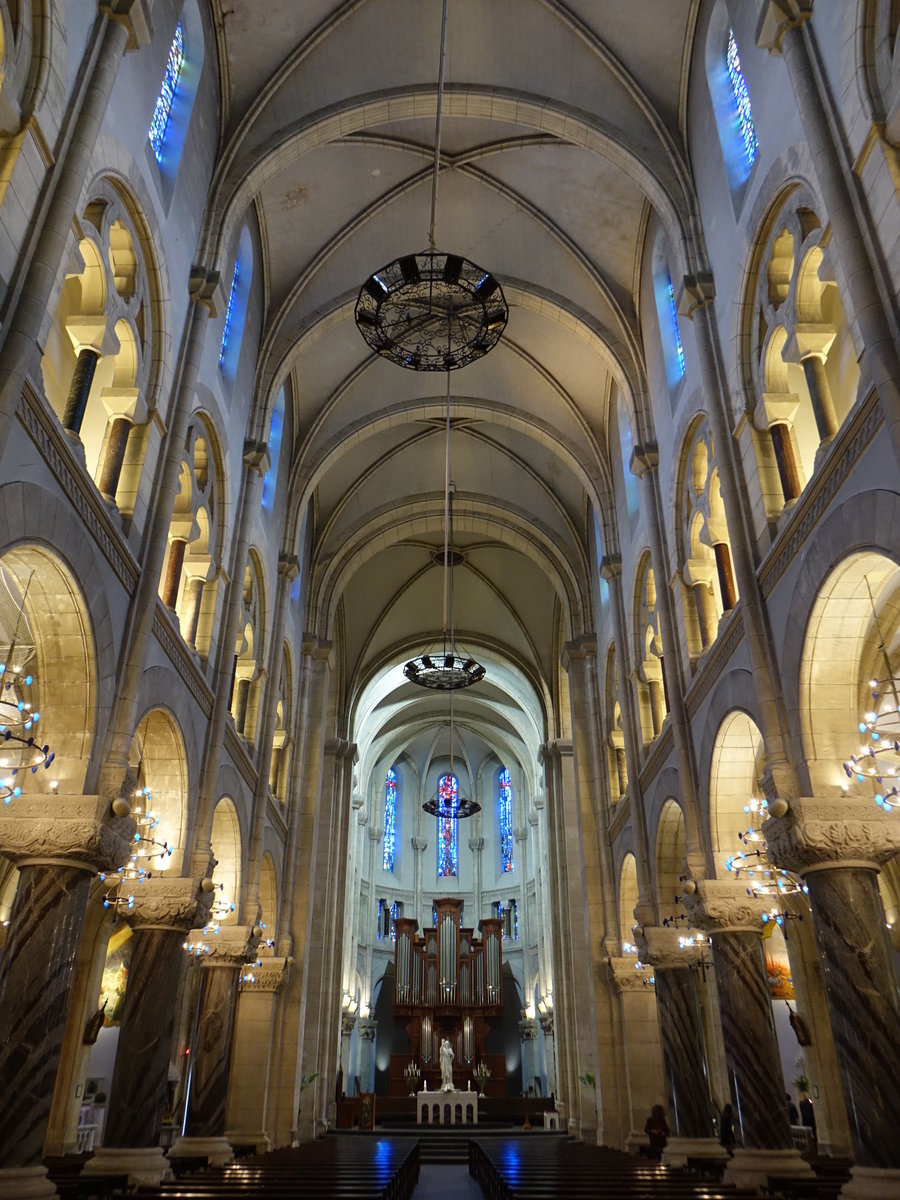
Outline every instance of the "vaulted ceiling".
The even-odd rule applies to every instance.
[[[609,492],[608,409],[614,387],[639,393],[643,371],[634,295],[649,207],[677,209],[686,176],[679,131],[686,93],[686,67],[698,0],[449,0],[436,247],[468,257],[500,279],[511,310],[506,333],[488,357],[450,375],[455,542],[465,561],[454,569],[455,621],[465,645],[511,663],[532,682],[539,709],[553,689],[560,642],[591,627],[587,500]],[[272,382],[291,374],[295,400],[295,504],[313,503],[310,626],[341,643],[345,703],[351,703],[374,674],[409,657],[441,630],[441,568],[431,557],[443,540],[445,376],[404,370],[373,355],[354,326],[353,307],[364,278],[395,257],[428,248],[442,0],[269,0],[263,16],[256,0],[218,0],[226,152],[218,176],[218,207],[235,221],[254,202],[263,237],[268,309],[260,370]],[[460,700],[460,721],[484,727],[485,704]],[[418,689],[398,683],[413,722]],[[397,722],[396,704],[390,703],[383,721]]]

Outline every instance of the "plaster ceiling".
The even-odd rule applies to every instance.
[[[511,309],[501,344],[483,360],[450,376],[452,474],[457,488],[455,531],[467,561],[455,570],[456,626],[526,677],[544,728],[524,720],[506,736],[525,760],[552,731],[546,714],[563,641],[591,629],[588,501],[609,486],[608,412],[613,389],[638,384],[641,373],[634,287],[647,211],[666,190],[676,211],[681,152],[677,123],[685,92],[684,65],[696,15],[697,0],[450,0],[436,245],[469,257],[501,279]],[[226,160],[220,203],[237,221],[252,202],[263,234],[268,303],[261,372],[276,387],[289,374],[294,401],[296,505],[313,504],[310,629],[328,638],[340,629],[342,699],[349,709],[375,674],[411,656],[440,633],[441,572],[430,555],[442,543],[445,377],[406,371],[373,357],[352,322],[361,281],[385,262],[427,247],[442,0],[270,0],[263,19],[255,0],[230,0],[217,11],[226,106]],[[397,750],[397,722],[414,739],[442,714],[411,685],[397,680],[390,703],[366,709],[371,741]],[[460,718],[474,733],[505,726],[501,691],[475,687],[460,699]]]

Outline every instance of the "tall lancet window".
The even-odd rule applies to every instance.
[[[503,768],[499,776],[499,806],[501,857],[501,869],[504,873],[513,871],[514,867],[513,850],[514,845],[513,826],[513,789],[509,769]]]
[[[749,92],[743,72],[733,30],[729,30],[726,54],[726,65],[736,112],[736,119],[742,143],[747,172],[754,163],[759,147],[753,119]]]
[[[439,877],[456,877],[458,873],[458,822],[456,818],[438,816],[438,854],[437,873]],[[458,783],[455,775],[445,774],[438,780],[438,797],[440,805],[455,808],[458,801]]]
[[[226,310],[218,362],[220,368],[224,369],[227,359],[229,340],[232,334],[232,326],[235,316],[235,303],[238,292],[238,286],[240,274],[240,260],[236,258]]]
[[[383,853],[383,867],[385,871],[393,872],[395,863],[396,826],[397,784],[396,771],[392,768],[386,772],[385,787],[384,818]]]
[[[184,32],[182,22],[178,22],[170,49],[163,79],[155,107],[148,134],[157,162],[162,163],[167,133],[176,92],[184,64]]]

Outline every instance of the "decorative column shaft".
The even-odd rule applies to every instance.
[[[820,441],[830,440],[837,431],[838,425],[833,399],[825,370],[823,358],[819,355],[811,354],[802,359],[802,365],[809,393]]]
[[[871,800],[802,798],[793,800],[786,816],[771,819],[763,825],[771,859],[778,865],[803,875],[807,885],[855,1161],[853,1180],[859,1191],[845,1191],[845,1195],[865,1194],[860,1180],[872,1178],[872,1196],[900,1196],[900,1142],[896,1136],[900,1097],[900,988],[877,882],[878,866],[900,853],[900,826],[894,817],[880,812]]]
[[[428,846],[427,838],[414,837],[409,840],[415,855],[414,862],[414,910],[416,914],[422,913],[423,876],[424,872],[423,859]],[[424,915],[421,923],[425,928],[431,925],[431,915],[429,911],[426,922]]]
[[[547,1085],[548,1094],[556,1097],[557,1091],[556,1059],[554,1033],[554,1019],[553,1012],[539,1015],[539,1020],[545,1041],[545,1050]]]
[[[483,852],[485,841],[483,836],[468,838],[468,847],[472,853],[473,865],[473,898],[474,912],[470,922],[476,929],[482,917],[483,860]]]
[[[171,540],[162,599],[166,607],[174,610],[177,600],[187,543],[183,537],[176,537]]]
[[[90,347],[84,347],[79,352],[71,381],[62,419],[64,428],[76,434],[80,434],[82,424],[97,364],[100,358],[98,351]]]
[[[723,607],[726,612],[734,608],[738,600],[729,546],[724,542],[716,542],[713,547]]]
[[[98,489],[105,498],[114,503],[120,478],[132,422],[127,416],[116,416],[110,422],[104,462],[98,483]]]

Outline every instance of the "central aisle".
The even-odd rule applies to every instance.
[[[425,1164],[421,1167],[419,1180],[410,1200],[483,1200],[481,1189],[470,1176],[467,1165],[457,1164]]]

